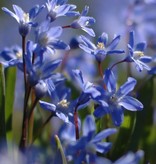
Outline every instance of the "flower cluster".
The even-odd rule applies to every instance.
[[[144,111],[144,103],[140,97],[139,89],[143,86],[138,87],[137,84],[138,79],[134,77],[132,73],[126,72],[124,68],[121,70],[118,66],[123,63],[127,66],[128,71],[131,67],[130,63],[134,64],[137,74],[146,71],[147,76],[153,76],[156,72],[156,68],[152,62],[154,57],[150,56],[146,52],[148,45],[145,41],[136,42],[135,29],[128,30],[128,40],[125,47],[120,45],[124,35],[119,34],[110,39],[105,31],[96,38],[97,35],[91,26],[96,22],[94,18],[88,15],[89,11],[89,6],[85,6],[80,12],[76,10],[77,6],[74,4],[68,4],[68,0],[47,0],[42,6],[37,5],[28,12],[24,12],[22,8],[17,5],[13,5],[13,12],[5,7],[1,8],[4,12],[15,19],[18,24],[19,33],[21,37],[21,45],[15,45],[5,48],[0,51],[1,74],[0,81],[0,87],[5,91],[3,84],[1,86],[1,81],[7,85],[11,85],[7,79],[9,70],[14,67],[21,73],[20,80],[17,77],[17,85],[23,80],[22,96],[23,100],[22,121],[21,134],[19,144],[19,159],[22,151],[25,164],[36,160],[36,156],[30,155],[36,147],[43,147],[46,143],[48,146],[44,160],[40,163],[58,163],[63,164],[70,163],[79,164],[83,163],[88,164],[99,164],[103,163],[110,164],[137,164],[143,159],[144,153],[141,149],[134,153],[130,150],[137,150],[131,148],[128,144],[132,142],[130,137],[127,142],[119,148],[117,147],[119,137],[124,138],[124,135],[133,136],[137,125],[137,117],[133,119],[134,113],[139,114]],[[64,25],[64,21],[57,25],[54,22],[61,17],[66,17],[70,20],[72,16],[71,23]],[[62,36],[68,32],[68,29],[75,31],[75,36],[68,36],[68,41]],[[0,138],[4,139],[5,143],[10,142],[6,136],[8,128]],[[3,110],[7,110],[7,102],[0,106]],[[0,120],[0,126],[6,126],[8,119],[1,124]],[[48,137],[44,140],[44,135],[48,132]],[[75,30],[84,33],[78,35]],[[49,148],[52,155],[49,157],[48,152]],[[7,93],[5,101],[9,101]],[[50,130],[45,130],[48,124]],[[132,6],[138,5],[135,1]],[[123,132],[124,125],[127,131]],[[3,72],[7,78],[3,78]],[[36,154],[41,155],[42,151]],[[12,113],[9,118],[14,116]],[[41,19],[37,19],[41,15]],[[5,156],[8,156],[6,152]]]

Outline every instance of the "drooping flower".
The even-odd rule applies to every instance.
[[[93,32],[93,29],[92,29],[87,26],[90,26],[95,23],[95,19],[93,17],[85,16],[88,14],[89,8],[90,7],[86,6],[85,7],[82,12],[78,19],[74,20],[70,26],[72,28],[77,29],[81,29],[87,33],[91,36],[95,37],[93,36],[95,36],[94,30]]]
[[[130,95],[130,93],[134,88],[136,84],[136,80],[130,76],[127,80],[122,86],[121,85],[117,91],[117,87],[116,89],[117,82],[116,79],[113,73],[110,69],[107,69],[105,72],[104,80],[107,90],[103,90],[105,89],[101,88],[101,96],[96,99],[103,99],[108,103],[108,107],[104,107],[101,105],[97,106],[97,107],[94,112],[94,116],[98,117],[99,118],[107,114],[110,114],[112,118],[113,122],[116,126],[120,126],[123,120],[124,116],[124,109],[126,109],[130,111],[139,111],[143,109],[143,104],[138,100]]]
[[[96,134],[96,127],[94,119],[94,117],[90,115],[88,115],[85,119],[83,123],[82,130],[82,135],[80,139],[76,141],[74,139],[75,137],[74,126],[70,125],[67,125],[61,130],[59,135],[62,141],[65,142],[66,142],[67,146],[65,150],[66,155],[68,156],[68,155],[72,157],[72,160],[74,160],[74,163],[77,164],[82,163],[82,161],[85,163],[95,163],[97,156],[96,152],[103,153],[107,153],[110,149],[112,144],[109,142],[103,142],[103,138],[104,139],[113,134],[116,133],[117,130],[113,128],[106,129]],[[68,128],[69,126],[69,130]]]
[[[36,26],[37,25],[34,21],[37,16],[41,11],[44,7],[45,6],[41,6],[41,7],[38,5],[37,5],[31,9],[28,13],[24,12],[22,8],[16,5],[13,5],[13,8],[15,13],[14,13],[5,7],[2,8],[3,11],[12,17],[15,18],[19,25],[19,32],[21,36],[26,36],[29,32],[32,26]]]
[[[98,38],[97,43],[97,45],[96,45],[89,40],[89,39],[82,35],[81,37],[80,35],[80,39],[81,41],[79,47],[85,51],[86,52],[90,54],[95,56],[95,57],[98,62],[102,62],[105,58],[107,55],[112,54],[120,54],[125,52],[122,50],[118,50],[114,49],[116,48],[118,44],[120,39],[120,35],[114,37],[114,38],[108,45],[108,35],[106,33],[102,33],[102,35]]]
[[[62,33],[62,27],[60,26],[54,27],[50,27],[50,22],[48,21],[43,22],[40,26],[39,26],[37,31],[36,32],[36,41],[37,45],[36,47],[36,51],[44,51],[48,50],[51,54],[54,54],[55,50],[55,49],[68,50],[69,50],[69,46],[62,41],[63,40],[58,39]]]
[[[76,5],[68,4],[66,4],[67,0],[49,0],[46,2],[46,6],[48,11],[47,17],[50,21],[51,22],[55,20],[57,18],[61,16],[78,16],[79,14],[79,12],[75,11],[72,10],[76,9]]]
[[[150,70],[150,67],[145,63],[147,63],[151,62],[152,58],[150,56],[146,56],[144,55],[144,51],[146,47],[146,43],[144,42],[137,43],[135,46],[134,39],[134,31],[131,31],[129,34],[129,41],[128,48],[129,52],[127,57],[124,60],[124,61],[129,62],[134,62],[138,71],[142,71],[143,69]]]

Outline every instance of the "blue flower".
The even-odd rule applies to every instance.
[[[62,27],[59,26],[55,27],[50,27],[50,22],[48,21],[43,22],[40,26],[39,26],[37,31],[36,32],[36,40],[37,44],[36,51],[44,51],[48,50],[51,54],[54,54],[55,53],[55,49],[68,50],[69,50],[69,46],[62,41],[58,39],[57,39],[62,33]]]
[[[55,116],[59,118],[64,121],[64,122],[69,123],[69,122],[74,123],[73,116],[74,109],[76,104],[73,100],[73,103],[70,99],[70,91],[71,93],[70,89],[65,87],[63,83],[61,83],[57,85],[53,85],[53,84],[50,78],[49,80],[48,78],[47,82],[48,88],[48,92],[50,96],[51,100],[51,102],[39,101],[41,107],[46,110],[49,111]]]
[[[113,163],[114,164],[138,164],[143,157],[144,156],[144,152],[142,150],[138,150],[136,153],[130,152],[129,152],[123,156]]]
[[[74,11],[72,10],[76,9],[76,5],[66,4],[67,0],[48,0],[46,4],[46,6],[48,10],[47,18],[51,21],[50,22],[54,21],[57,17],[64,16],[75,16],[79,15],[79,12]]]
[[[107,114],[110,114],[112,117],[113,122],[116,126],[120,126],[123,120],[124,114],[124,109],[126,109],[132,111],[139,111],[143,109],[143,106],[141,102],[129,95],[129,94],[134,88],[136,84],[136,80],[134,78],[130,77],[128,79],[122,86],[121,85],[117,91],[116,86],[117,83],[113,73],[110,69],[108,69],[105,71],[104,82],[107,88],[107,90],[103,90],[105,89],[101,88],[102,95],[97,99],[103,99],[107,102],[109,106],[108,107],[104,107],[101,105],[100,105],[96,108],[93,115],[99,118]]]
[[[150,68],[146,63],[152,62],[151,61],[152,58],[150,56],[146,56],[144,55],[144,51],[146,47],[146,43],[144,42],[137,43],[135,46],[134,41],[134,31],[131,31],[129,34],[129,41],[128,48],[129,52],[127,57],[126,57],[124,61],[129,62],[134,62],[138,71],[142,71],[143,69],[150,70]]]
[[[147,73],[152,74],[156,74],[156,67],[155,67],[151,68],[151,70]]]
[[[101,93],[99,92],[94,84],[88,81],[84,81],[84,78],[81,71],[77,69],[75,70],[73,70],[74,79],[76,83],[74,84],[79,85],[77,86],[81,89],[81,93],[77,100],[77,107],[79,107],[79,109],[84,108],[84,106],[88,105],[89,101],[91,100],[95,101],[94,100],[96,101],[96,97],[100,96]],[[106,105],[108,104],[103,101],[100,102],[104,105]]]
[[[67,146],[65,152],[67,156],[72,156],[72,160],[74,160],[74,163],[77,164],[82,163],[82,161],[85,163],[95,163],[97,156],[96,154],[97,152],[102,153],[107,153],[110,149],[112,144],[109,142],[103,142],[103,138],[104,139],[113,134],[116,133],[116,129],[112,128],[106,129],[96,134],[96,125],[93,116],[89,115],[84,119],[82,130],[82,135],[80,139],[78,141],[74,141],[75,136],[74,127],[72,125],[66,125],[66,129],[65,127],[60,133],[60,135],[59,135],[62,141],[66,142]],[[68,127],[68,126],[69,126],[69,130]]]
[[[89,8],[90,7],[86,6],[85,7],[82,12],[78,19],[74,20],[70,26],[72,28],[77,29],[81,29],[87,33],[91,36],[93,36],[94,38],[95,34],[93,30],[93,29],[87,27],[95,23],[95,19],[93,17],[85,16],[88,14]]]
[[[8,14],[12,17],[16,19],[16,20],[19,24],[19,32],[21,36],[26,36],[29,32],[32,26],[36,26],[36,23],[34,21],[37,16],[41,11],[44,7],[44,6],[39,7],[39,5],[37,5],[30,10],[29,13],[24,12],[19,6],[15,5],[13,5],[13,8],[15,13],[14,13],[8,9],[4,7],[2,9],[4,12]]]
[[[44,80],[50,78],[52,77],[50,76],[56,75],[53,73],[58,66],[59,66],[62,61],[61,59],[60,59],[45,61],[43,57],[41,56],[44,56],[44,53],[41,54],[36,57],[34,62],[32,62],[34,46],[33,46],[32,42],[30,42],[28,41],[26,48],[27,55],[26,53],[25,57],[26,67],[27,71],[29,84],[32,86],[36,85],[40,80]],[[21,67],[22,69],[22,66]]]
[[[6,67],[16,66],[19,66],[17,65],[23,62],[22,59],[22,51],[21,47],[17,46],[13,46],[10,48],[3,48],[5,49],[1,51],[0,54],[0,63],[2,63],[6,69]]]
[[[111,42],[111,43],[108,44],[108,35],[106,33],[102,33],[102,35],[98,38],[97,42],[97,46],[84,36],[80,36],[81,43],[80,43],[79,47],[85,51],[86,52],[90,54],[95,56],[95,57],[98,62],[102,62],[105,59],[106,55],[113,54],[120,54],[125,52],[122,50],[115,50],[115,49],[118,44],[120,39],[120,35],[119,35],[115,37],[114,38]]]

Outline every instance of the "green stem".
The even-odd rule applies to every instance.
[[[36,98],[35,99],[30,109],[30,114],[29,112],[28,120],[30,121],[31,118],[33,114],[33,112],[35,108],[35,107],[37,104],[39,100],[40,99]]]
[[[3,142],[3,146],[5,147],[7,146],[6,131],[5,115],[5,86],[4,71],[2,66],[0,63],[0,142]],[[0,149],[1,151],[1,147]]]
[[[121,63],[126,62],[125,59],[120,61],[119,61],[114,64],[109,68],[112,69],[113,69],[113,67]]]

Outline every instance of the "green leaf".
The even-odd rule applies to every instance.
[[[4,71],[2,66],[0,63],[0,141],[3,141],[4,146],[6,146],[6,131],[5,116],[5,86]]]
[[[116,160],[117,159],[123,155],[128,151],[128,147],[131,139],[131,137],[133,133],[136,120],[136,114],[135,112],[127,111],[127,109],[124,113],[124,121],[119,129],[118,134],[116,138],[115,143],[113,145],[112,152],[111,150],[111,155],[110,155],[112,160]]]
[[[5,88],[6,92],[5,101],[5,110],[6,114],[5,115],[5,119],[7,123],[6,127],[7,133],[7,140],[12,140],[12,124],[13,124],[12,122],[13,112],[15,91],[16,75],[16,68],[14,67],[9,67],[11,68],[7,68],[5,71],[6,84]]]
[[[55,136],[55,140],[57,145],[57,149],[58,151],[56,153],[57,159],[56,157],[57,162],[59,160],[60,162],[60,159],[62,164],[67,164],[66,158],[61,144],[59,137],[56,135]],[[61,159],[57,157],[60,156],[61,156]]]
[[[130,145],[130,150],[136,151],[138,149],[143,149],[145,153],[144,157],[145,159],[145,163],[147,160],[148,162],[151,157],[152,152],[151,145],[152,145],[156,144],[155,138],[154,140],[149,139],[152,135],[153,131],[153,117],[154,113],[153,104],[154,86],[154,82],[153,78],[151,78],[144,84],[138,92],[139,94],[139,100],[143,103],[144,107],[143,111],[137,113],[136,120],[136,124],[135,128]],[[156,159],[155,161],[154,164],[156,161]]]

